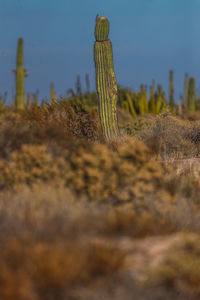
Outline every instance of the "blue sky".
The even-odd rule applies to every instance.
[[[25,79],[25,87],[27,92],[34,92],[39,89],[41,98],[49,98],[49,84],[53,81],[58,95],[65,95],[67,88],[74,88],[77,74],[81,75],[83,90],[85,87],[85,74],[89,72],[91,88],[95,90],[95,75],[93,55],[95,18],[97,14],[106,16],[110,23],[110,33],[108,37],[112,40],[115,72],[119,84],[138,90],[141,83],[150,85],[153,78],[162,85],[168,96],[168,84],[169,70],[174,69],[175,94],[177,99],[183,90],[184,77],[185,71],[196,78],[196,87],[200,87],[200,0],[73,0],[0,0],[0,34],[1,38],[0,47],[0,92],[9,91],[9,101],[12,96],[12,91],[15,87],[14,75],[11,71],[15,68],[17,40],[21,35],[24,39],[24,64],[30,76]]]

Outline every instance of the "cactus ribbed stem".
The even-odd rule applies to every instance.
[[[103,41],[107,40],[109,32],[109,23],[107,18],[103,17],[97,17],[96,22],[95,31],[95,35],[96,41]]]
[[[23,38],[19,38],[18,43],[17,58],[16,62],[17,62],[17,69],[12,71],[16,74],[16,92],[15,101],[16,109],[19,110],[23,110],[25,109],[24,96],[24,77],[27,77],[28,75],[26,69],[24,69],[23,64]]]
[[[116,77],[115,76],[113,62],[112,46],[111,41],[107,39],[109,30],[109,25],[108,20],[104,17],[100,17],[102,18],[97,18],[95,32],[96,41],[94,45],[94,56],[96,75],[96,87],[98,96],[99,104],[99,112],[102,130],[104,135],[107,139],[119,136],[119,130],[117,116],[117,98],[118,98]]]

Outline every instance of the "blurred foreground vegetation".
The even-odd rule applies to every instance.
[[[121,135],[119,139],[106,142],[102,136],[94,93],[89,93],[87,97],[72,94],[70,99],[54,99],[51,104],[45,103],[41,106],[36,102],[29,105],[24,111],[16,112],[13,106],[5,106],[0,116],[0,267],[0,299],[32,300],[67,299],[127,299],[199,299],[200,295],[200,186],[198,160],[198,134],[200,126],[198,111],[179,116],[167,110],[159,114],[138,114],[136,119],[121,105],[118,112]],[[182,160],[188,160],[192,163],[183,168]],[[195,174],[191,166],[194,160],[196,167]]]

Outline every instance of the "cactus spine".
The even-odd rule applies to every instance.
[[[28,76],[27,72],[23,65],[23,38],[19,38],[18,41],[17,59],[16,64],[17,65],[16,70],[13,70],[16,76],[16,92],[15,101],[16,109],[19,110],[23,110],[25,109],[24,96],[24,78]]]
[[[192,76],[189,81],[188,96],[188,105],[189,111],[195,111],[195,80]]]
[[[119,136],[119,130],[117,116],[117,95],[118,97],[116,79],[114,71],[113,61],[112,46],[111,42],[108,38],[109,28],[109,23],[106,17],[96,17],[95,35],[96,41],[94,45],[94,56],[96,76],[96,87],[98,96],[99,104],[99,113],[102,130],[104,137],[107,139]]]

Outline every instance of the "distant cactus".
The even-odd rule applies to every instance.
[[[32,98],[32,94],[31,93],[27,93],[26,102],[26,107],[27,109],[31,107]]]
[[[91,94],[90,93],[90,86],[89,75],[88,72],[85,76],[85,81],[86,85],[87,95]]]
[[[39,90],[37,89],[35,93],[33,95],[33,106],[36,107],[38,106],[39,98]]]
[[[0,112],[4,112],[5,110],[5,104],[7,96],[7,92],[5,92],[4,95],[0,94]]]
[[[174,108],[174,90],[173,75],[173,70],[170,70],[169,73],[169,105],[172,111]]]
[[[19,38],[18,41],[17,59],[16,66],[17,64],[16,70],[13,70],[13,71],[16,75],[16,92],[15,101],[16,109],[19,110],[23,110],[25,109],[24,96],[24,77],[27,77],[28,75],[26,69],[24,69],[23,64],[23,38]]]
[[[156,113],[155,102],[155,95],[154,88],[153,84],[150,88],[150,96],[149,107],[149,111],[152,113]]]
[[[156,87],[156,84],[155,79],[152,79],[152,93],[155,94],[156,90],[155,91]]]
[[[166,96],[165,92],[162,92],[162,98],[163,104],[163,108],[166,109],[168,108],[167,99],[166,101]]]
[[[178,114],[181,115],[182,115],[183,109],[182,100],[180,99],[178,103]]]
[[[161,112],[162,107],[163,103],[163,100],[162,95],[163,97],[162,91],[162,87],[159,83],[157,89],[156,101],[155,108],[155,113],[157,114]]]
[[[140,115],[144,115],[145,113],[145,105],[143,95],[141,95],[139,99],[139,113]]]
[[[145,113],[148,113],[149,112],[148,101],[147,90],[145,89],[143,96],[144,105]]]
[[[188,109],[188,73],[185,74],[184,89],[184,104],[185,110],[187,113]]]
[[[144,85],[142,83],[140,86],[140,93],[142,94],[144,91]]]
[[[54,83],[51,83],[50,86],[50,90],[51,104],[54,104],[56,101],[56,93],[54,87]]]
[[[98,17],[97,15],[96,19],[95,34],[96,41],[94,45],[94,56],[96,75],[96,87],[98,96],[99,104],[99,112],[102,130],[103,134],[106,139],[119,136],[119,130],[117,116],[117,100],[118,96],[116,79],[114,71],[113,61],[112,46],[111,42],[108,38],[109,28],[109,23],[107,17]]]
[[[189,81],[188,96],[188,107],[189,111],[195,111],[195,80],[192,76]]]
[[[75,86],[76,90],[78,96],[81,97],[82,95],[82,88],[81,84],[80,75],[78,74],[76,78],[76,82]]]
[[[139,110],[141,115],[146,114],[144,113],[148,113],[148,102],[147,91],[147,87],[142,84],[140,86],[140,99]]]
[[[126,111],[129,113],[130,113],[129,103],[126,101],[123,102],[123,107],[125,110]]]
[[[130,112],[133,117],[137,117],[137,114],[134,107],[133,102],[129,93],[130,92],[126,92],[126,97],[128,105],[128,108],[126,105],[126,107],[128,111],[129,112]]]

